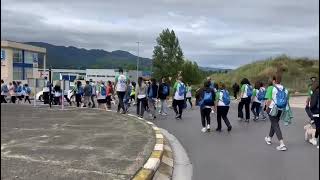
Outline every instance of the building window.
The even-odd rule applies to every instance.
[[[13,51],[13,63],[22,63],[23,62],[22,51],[23,50],[19,50],[15,49]]]
[[[97,75],[97,77],[105,77],[105,75]]]
[[[25,72],[24,78],[27,79],[29,78],[33,78],[33,68],[24,68],[24,74]]]
[[[21,67],[13,67],[13,80],[23,80],[23,68]]]
[[[96,77],[96,75],[87,75],[87,77]]]
[[[38,63],[38,54],[33,52],[25,51],[24,54],[24,63],[29,64]]]

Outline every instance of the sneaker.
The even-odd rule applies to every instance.
[[[249,119],[246,119],[245,122],[249,123]]]
[[[267,119],[264,115],[264,117],[262,117],[262,120],[265,121]]]
[[[162,115],[162,113],[163,112],[159,111],[159,115]]]
[[[162,116],[167,116],[167,113],[161,113]]]
[[[309,140],[310,143],[316,146],[317,144],[317,140],[314,138],[313,138]]]
[[[275,148],[280,151],[286,151],[287,149],[287,147],[283,144],[280,145]]]
[[[217,128],[216,129],[217,132],[221,132],[221,129]]]
[[[319,149],[319,146],[317,146],[317,149]]]
[[[270,137],[265,137],[265,142],[269,145],[271,145],[272,144],[271,139]]]
[[[231,131],[232,127],[231,125],[230,128],[229,126],[227,130],[228,130],[229,133]]]
[[[245,119],[243,118],[239,118],[239,121],[243,121]]]
[[[210,124],[208,124],[207,127],[207,131],[210,131]]]
[[[207,131],[207,128],[204,127],[200,130],[204,133]]]

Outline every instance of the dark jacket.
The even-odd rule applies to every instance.
[[[92,89],[91,85],[87,84],[84,86],[84,91],[83,89],[84,93],[84,96],[91,96],[92,94]]]
[[[158,97],[158,85],[154,84],[150,84],[152,85],[148,86],[147,93],[148,98],[156,98]],[[150,97],[150,92],[152,88],[152,96]]]
[[[161,83],[159,86],[158,97],[161,99],[166,99],[167,97],[168,95],[169,97],[170,91],[170,86],[169,85],[165,83]],[[163,94],[163,87],[166,86],[168,87],[168,93],[167,94]]]
[[[234,92],[239,92],[240,90],[240,86],[238,84],[234,84],[232,87]]]
[[[196,96],[196,104],[199,105],[199,101],[202,100],[203,97],[205,92],[211,92],[212,94],[212,103],[208,104],[205,104],[205,106],[214,106],[215,99],[215,95],[216,95],[213,89],[209,88],[204,88],[204,87],[200,89],[196,92],[195,98]]]
[[[314,91],[311,97],[310,106],[310,111],[314,114],[319,114],[319,89],[319,88],[315,90],[317,91]]]

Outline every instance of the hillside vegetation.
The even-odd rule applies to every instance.
[[[318,77],[319,71],[319,60],[313,60],[305,58],[292,58],[284,55],[278,57],[272,58],[265,60],[256,62],[242,66],[225,74],[217,73],[211,75],[216,82],[220,81],[224,81],[229,89],[235,82],[240,83],[241,79],[245,77],[249,79],[252,84],[257,81],[261,81],[267,83],[270,78],[274,75],[278,67],[283,67],[284,71],[282,79],[282,83],[292,92],[306,92],[310,77],[314,76]]]

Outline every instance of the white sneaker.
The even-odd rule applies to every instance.
[[[319,146],[317,146],[317,149],[319,149]]]
[[[286,151],[287,149],[287,147],[283,144],[280,145],[275,148],[280,151]]]
[[[207,127],[207,131],[210,131],[210,124],[208,124]]]
[[[166,116],[168,114],[166,113],[161,113],[162,116]]]
[[[314,138],[310,139],[309,142],[315,146],[317,145],[317,140]]]
[[[201,131],[202,131],[204,134],[207,130],[204,126]]]
[[[272,144],[271,139],[270,137],[265,137],[265,142],[269,145],[271,145]]]

